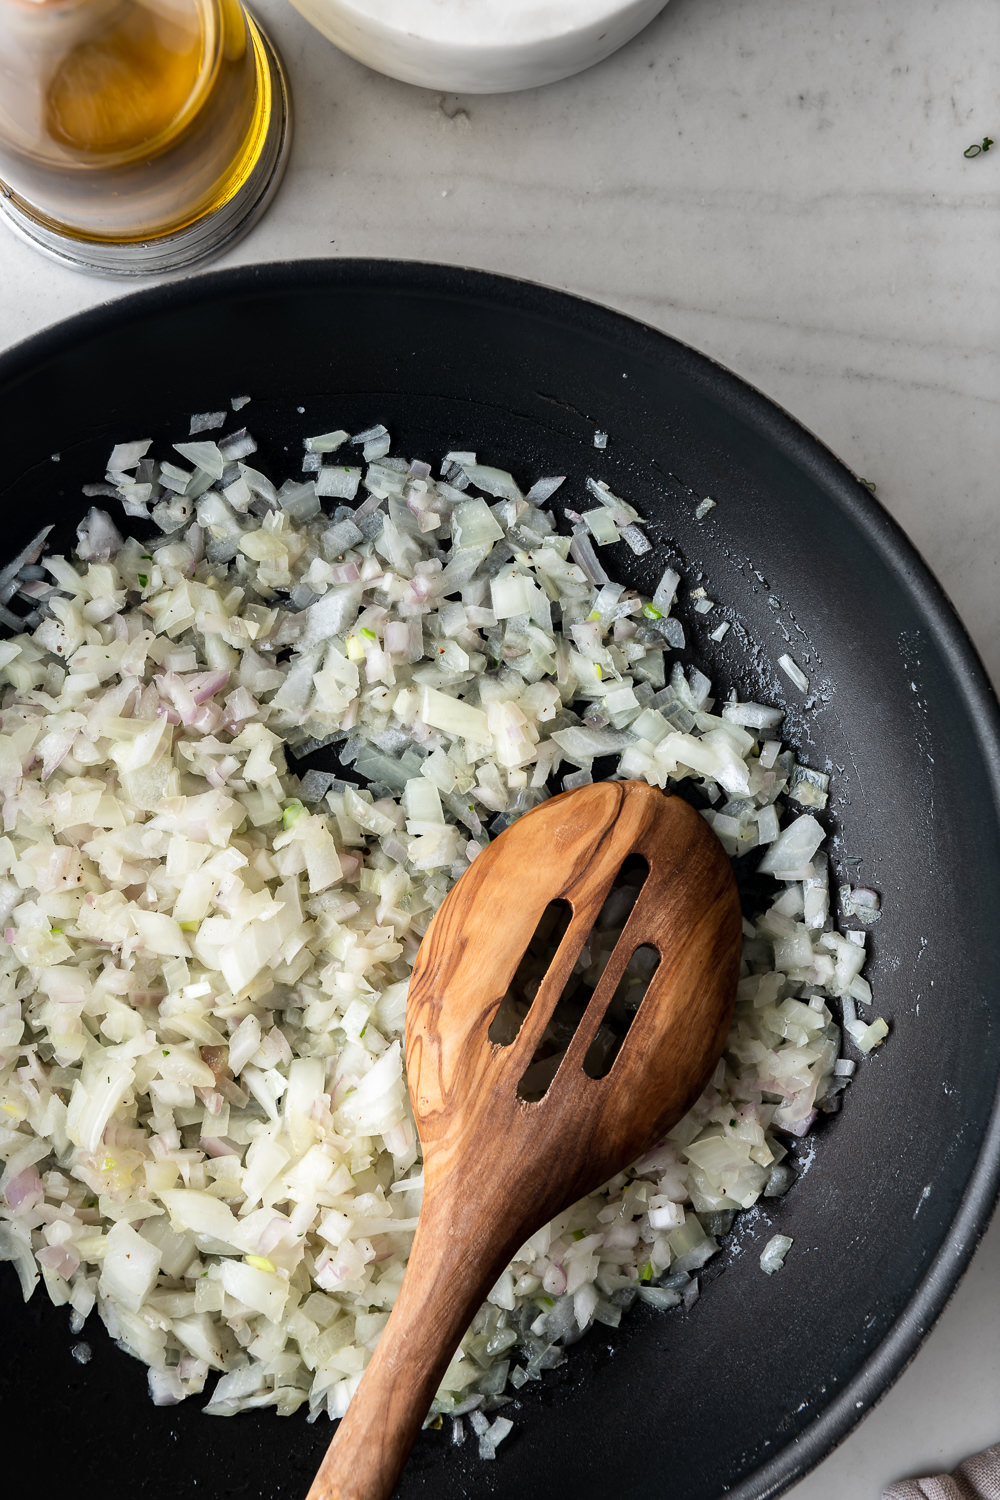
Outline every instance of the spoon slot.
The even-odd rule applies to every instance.
[[[583,1071],[589,1078],[602,1079],[608,1075],[619,1054],[633,1022],[644,999],[660,962],[660,954],[653,945],[644,944],[635,949],[627,963],[602,1019],[596,1036],[584,1058]]]
[[[489,1041],[507,1047],[517,1039],[526,1018],[527,1013],[570,925],[574,911],[568,900],[560,898],[548,903],[544,910],[488,1031]]]
[[[542,1001],[552,1007],[549,1019],[519,1080],[516,1095],[530,1104],[544,1097],[597,992],[649,874],[649,864],[643,856],[631,853],[621,864],[588,931],[580,921],[575,936],[578,949],[572,960],[573,967],[554,1002],[550,992]],[[554,968],[560,943],[569,926],[565,900],[548,905],[505,999],[489,1033],[491,1040],[511,1042],[519,1033],[533,1001]],[[593,1021],[594,1035],[585,1055],[584,1070],[593,1078],[604,1078],[612,1065],[660,958],[656,950],[645,946],[634,950],[601,1019]],[[517,1016],[516,1030],[511,1030],[511,1017]]]

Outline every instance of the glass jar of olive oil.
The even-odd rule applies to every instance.
[[[254,19],[234,0],[0,0],[0,216],[39,248],[75,267],[108,274],[144,275],[188,265],[225,248],[254,221],[275,190],[285,162],[290,130],[288,90],[278,55]]]

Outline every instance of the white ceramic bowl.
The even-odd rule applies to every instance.
[[[445,92],[498,93],[534,87],[572,75],[606,58],[641,30],[664,6],[667,0],[291,0],[303,16],[343,51],[369,67],[405,82]]]

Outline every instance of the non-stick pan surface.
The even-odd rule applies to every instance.
[[[649,588],[668,557],[682,562],[687,585],[702,584],[734,625],[720,644],[708,638],[722,615],[689,616],[689,653],[724,690],[789,705],[786,731],[806,761],[833,774],[834,879],[875,886],[885,898],[867,969],[892,1038],[858,1070],[841,1113],[818,1126],[790,1194],[739,1226],[690,1312],[634,1309],[617,1332],[591,1331],[561,1368],[512,1403],[516,1430],[491,1464],[449,1444],[447,1431],[422,1435],[398,1493],[441,1500],[505,1497],[757,1500],[778,1494],[836,1444],[906,1363],[955,1284],[990,1214],[1000,1165],[1000,1010],[997,1006],[1000,748],[996,703],[961,627],[912,547],[862,486],[816,441],[754,390],[693,351],[618,315],[553,292],[468,271],[402,263],[333,261],[243,268],[160,287],[78,317],[0,358],[1,497],[8,557],[46,520],[57,520],[66,546],[114,441],[150,435],[162,443],[186,436],[188,416],[247,391],[254,400],[241,414],[260,443],[261,468],[294,473],[304,434],[385,421],[400,452],[437,461],[448,448],[471,448],[525,479],[565,472],[571,496],[589,473],[604,478],[648,517],[656,552],[638,560],[622,545],[603,553],[616,577]],[[50,1494],[291,1500],[304,1494],[330,1428],[263,1412],[226,1421],[201,1417],[196,1405],[153,1409],[140,1365],[115,1349],[90,1319],[91,1363],[74,1363],[67,1314],[35,1299],[24,1309],[12,1271],[3,1269],[0,1392],[6,1454]],[[760,1247],[777,1228],[795,1242],[781,1275],[764,1277],[757,1264]],[[808,672],[810,692],[801,695],[775,668],[786,651]],[[718,503],[701,521],[694,510],[704,495]],[[594,429],[610,433],[606,452],[594,451]]]

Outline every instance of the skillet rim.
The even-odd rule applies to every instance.
[[[0,352],[0,411],[5,391],[88,340],[131,324],[135,319],[201,303],[303,292],[360,283],[411,296],[475,299],[566,325],[628,353],[665,357],[679,375],[805,473],[830,498],[906,594],[953,675],[976,738],[994,821],[1000,826],[1000,703],[978,652],[947,593],[901,525],[820,438],[759,389],[710,356],[631,315],[576,294],[526,279],[460,265],[384,257],[334,257],[252,263],[199,273],[126,293],[54,323]],[[774,1500],[829,1455],[904,1372],[949,1300],[989,1224],[1000,1190],[1000,1077],[990,1117],[958,1211],[938,1252],[880,1344],[869,1354],[852,1380],[818,1413],[806,1430],[727,1492],[735,1500]]]

